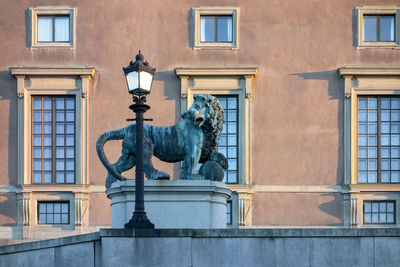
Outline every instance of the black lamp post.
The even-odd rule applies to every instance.
[[[144,206],[144,178],[143,155],[143,120],[144,122],[143,114],[151,107],[145,104],[146,100],[146,95],[150,93],[155,69],[150,66],[147,61],[143,62],[144,58],[139,49],[139,54],[135,56],[136,62],[130,62],[129,66],[122,68],[125,74],[129,92],[132,96],[134,103],[128,107],[136,114],[136,174],[135,184],[136,188],[135,193],[135,210],[132,217],[129,222],[125,224],[125,229],[141,228],[148,229],[154,229],[154,226],[147,217]]]

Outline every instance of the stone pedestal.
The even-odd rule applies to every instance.
[[[144,187],[145,208],[147,216],[156,228],[186,228],[199,229],[226,228],[226,203],[231,194],[231,190],[227,188],[225,183],[206,180],[145,180]],[[115,182],[106,192],[109,199],[111,199],[111,224],[112,228],[123,228],[125,223],[129,221],[134,210],[135,200],[135,180],[128,180],[121,182]]]

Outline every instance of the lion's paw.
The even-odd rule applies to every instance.
[[[205,180],[205,177],[199,174],[193,174],[191,175],[187,178],[185,179],[192,180]]]
[[[170,175],[167,173],[161,171],[159,172],[158,173],[154,175],[153,179],[158,180],[168,180],[170,179]]]
[[[121,176],[121,177],[122,178],[118,179],[114,176],[112,174],[108,174],[106,179],[106,183],[105,184],[106,188],[110,188],[112,184],[113,183],[119,181],[117,180],[122,181],[128,180],[126,178]]]

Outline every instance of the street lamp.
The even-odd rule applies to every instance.
[[[128,90],[132,97],[134,103],[128,107],[136,114],[136,141],[136,171],[135,188],[136,186],[135,195],[135,210],[131,219],[124,225],[125,229],[154,229],[154,226],[147,217],[144,206],[144,177],[143,154],[143,142],[144,138],[143,121],[144,121],[143,114],[151,107],[145,104],[146,100],[146,95],[150,93],[155,69],[150,66],[147,61],[144,63],[144,58],[139,49],[139,54],[135,56],[136,62],[130,62],[129,66],[123,68],[128,86]]]

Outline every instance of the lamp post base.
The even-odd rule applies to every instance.
[[[129,222],[124,225],[124,228],[127,229],[153,229],[155,228],[153,223],[151,223],[147,216],[145,212],[137,212],[135,211],[132,217],[129,221]]]

